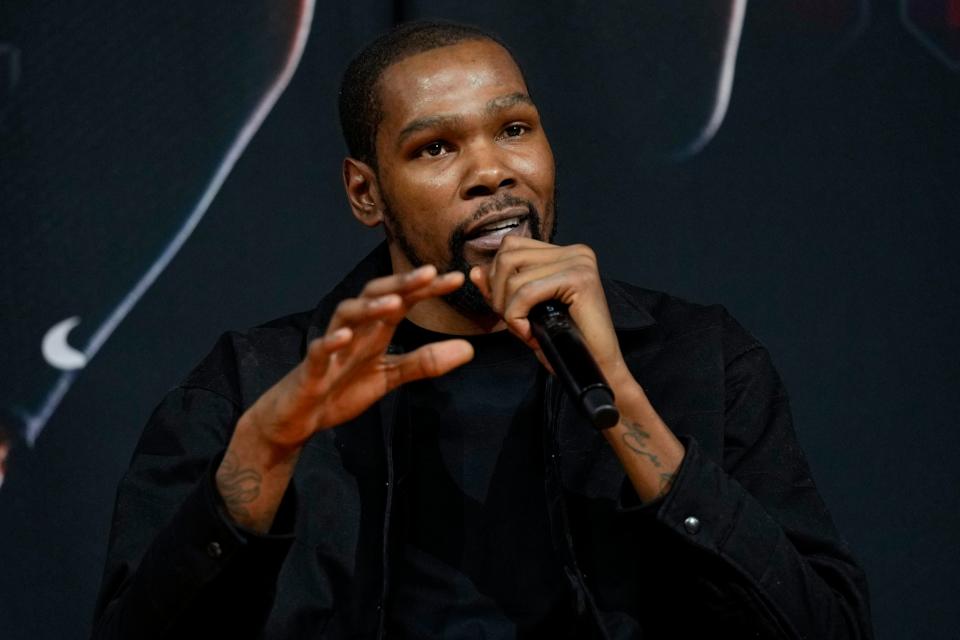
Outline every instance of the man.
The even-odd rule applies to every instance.
[[[871,636],[865,582],[830,522],[794,437],[784,390],[764,349],[719,307],[702,307],[600,277],[590,248],[549,244],[556,225],[553,157],[523,75],[507,49],[488,34],[460,25],[421,23],[400,27],[371,45],[352,62],[342,85],[340,110],[350,155],[343,163],[344,184],[352,212],[364,225],[385,227],[387,240],[311,311],[224,338],[205,361],[156,409],[120,488],[94,636],[123,637],[673,638],[705,633],[726,637],[859,638]],[[553,298],[565,303],[616,397],[622,420],[602,433],[593,430],[546,371],[526,316],[534,304]]]

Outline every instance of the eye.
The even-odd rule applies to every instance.
[[[448,143],[441,141],[434,141],[420,148],[417,154],[420,157],[426,156],[431,157],[439,157],[450,151]]]
[[[504,137],[517,137],[525,134],[529,130],[526,126],[519,124],[513,124],[506,127],[503,132]]]

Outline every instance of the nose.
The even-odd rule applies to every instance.
[[[492,195],[501,189],[510,187],[516,184],[516,176],[504,157],[505,152],[494,141],[480,144],[471,150],[470,165],[462,183],[461,194],[464,199],[468,199]]]

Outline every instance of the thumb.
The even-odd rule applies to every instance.
[[[469,276],[470,280],[475,284],[488,303],[490,303],[492,294],[489,283],[489,267],[485,266],[475,266],[470,269]]]
[[[396,374],[389,376],[391,389],[405,383],[424,378],[441,376],[455,368],[464,364],[472,359],[474,355],[473,347],[468,341],[461,339],[453,339],[425,345],[407,354],[390,357],[391,367]]]
[[[541,349],[538,348],[533,351],[535,355],[539,361],[550,373],[550,374],[555,376],[556,374],[548,360],[546,358]]]

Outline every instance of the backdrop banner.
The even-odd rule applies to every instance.
[[[337,84],[348,59],[373,37],[402,21],[436,16],[487,27],[509,43],[524,69],[558,160],[560,242],[592,245],[605,273],[701,303],[721,303],[769,348],[790,392],[795,422],[821,492],[869,577],[877,638],[956,638],[960,624],[959,502],[960,330],[960,0],[872,2],[865,0],[766,0],[558,2],[419,0],[316,3],[312,0],[258,0],[57,2],[0,2],[0,363],[0,637],[9,640],[86,638],[103,566],[115,488],[151,409],[209,349],[222,330],[245,328],[311,306],[383,237],[353,221],[343,193],[340,164],[345,153],[336,113]]]

